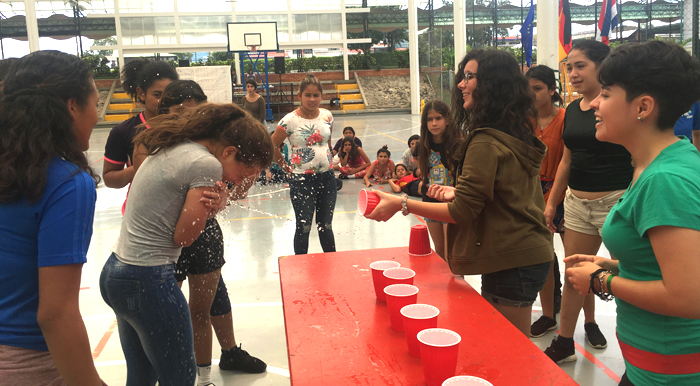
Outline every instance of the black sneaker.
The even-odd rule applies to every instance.
[[[577,360],[577,355],[576,357],[573,338],[565,338],[558,336],[553,339],[551,344],[544,352],[551,360],[558,364],[563,363],[572,362]]]
[[[262,373],[266,371],[266,363],[257,358],[253,357],[246,351],[241,348],[242,344],[225,351],[223,349],[219,364],[220,369],[225,370],[236,370],[248,373]]]
[[[584,324],[584,328],[586,333],[586,339],[589,345],[594,348],[598,349],[602,349],[607,347],[607,341],[600,330],[598,325],[594,322]]]
[[[556,329],[558,325],[556,321],[549,317],[543,315],[536,321],[532,324],[530,336],[533,337],[540,337],[544,335],[549,331]]]
[[[347,179],[349,178],[347,174],[345,174],[341,173],[338,178],[341,179]]]

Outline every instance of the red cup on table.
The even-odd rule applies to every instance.
[[[402,307],[401,312],[403,319],[403,326],[408,347],[409,354],[415,357],[420,357],[420,346],[417,337],[418,332],[427,329],[437,327],[437,320],[439,313],[439,308],[425,304],[412,304]]]
[[[385,286],[396,284],[413,284],[415,275],[415,271],[408,268],[402,267],[396,268],[390,268],[383,271],[384,280]]]
[[[385,284],[385,277],[383,274],[384,270],[400,267],[400,263],[392,260],[386,260],[382,261],[376,261],[370,264],[375,292],[377,299],[381,301],[386,301],[385,293],[384,292],[384,287],[388,284]]]
[[[400,311],[403,307],[417,302],[417,296],[419,291],[418,287],[407,284],[394,284],[383,288],[386,295],[387,307],[389,311],[390,320],[391,324],[391,328],[397,331],[404,331],[402,315]]]
[[[470,376],[456,376],[448,379],[443,382],[442,386],[493,386],[493,384],[481,378]]]
[[[365,216],[371,214],[374,209],[378,204],[380,200],[379,196],[375,193],[366,189],[360,191],[358,199],[358,211],[360,215]]]
[[[429,386],[441,386],[445,380],[455,375],[458,355],[458,350],[461,337],[453,331],[439,328],[433,328],[420,331],[416,336],[420,344],[421,359],[425,377],[426,384]]]
[[[428,230],[426,225],[422,224],[418,224],[411,227],[409,242],[409,248],[408,253],[413,256],[426,256],[431,254],[432,252],[430,245],[430,240]]]

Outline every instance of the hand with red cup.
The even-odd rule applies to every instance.
[[[391,328],[397,331],[404,331],[403,324],[403,320],[400,311],[403,307],[417,302],[417,296],[419,291],[418,287],[406,284],[393,284],[384,288],[391,324]]]
[[[431,254],[432,252],[430,245],[430,239],[428,230],[426,225],[422,224],[418,224],[411,227],[409,242],[409,246],[408,253],[413,256],[426,256]]]
[[[376,261],[370,264],[375,292],[378,301],[387,301],[383,290],[386,286],[386,280],[383,274],[384,270],[394,268],[400,267],[400,263],[392,260],[386,260],[382,261]]]
[[[358,198],[358,213],[363,216],[370,215],[374,209],[378,204],[380,200],[379,196],[374,192],[370,190],[364,189],[360,191]]]
[[[459,345],[461,338],[458,334],[450,330],[438,328],[434,328],[421,331],[417,334],[417,338],[420,343],[421,358],[426,382],[427,386],[441,386],[445,380],[455,375],[457,363]]]
[[[437,327],[437,320],[439,313],[439,309],[433,306],[425,304],[412,304],[403,307],[400,311],[403,318],[403,326],[408,347],[409,354],[415,357],[420,357],[420,346],[417,337],[418,332],[427,329]]]
[[[442,386],[493,386],[493,384],[481,378],[470,376],[456,376],[448,379],[443,382]]]

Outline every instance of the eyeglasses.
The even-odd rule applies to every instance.
[[[464,78],[465,82],[467,82],[472,79],[477,77],[476,73],[469,72],[465,72],[464,74]]]

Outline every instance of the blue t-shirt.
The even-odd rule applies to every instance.
[[[647,167],[608,214],[602,230],[602,238],[611,255],[619,260],[619,277],[642,282],[664,279],[647,231],[658,226],[669,226],[700,230],[700,155],[693,145],[685,140],[680,140],[664,149]],[[617,334],[619,341],[640,350],[669,356],[700,353],[700,320],[662,315],[644,310],[617,298]],[[625,356],[625,368],[630,381],[636,386],[677,385],[700,385],[700,373],[674,375],[648,371],[633,365]]]
[[[692,132],[695,130],[700,130],[700,102],[696,102],[692,105],[691,109],[682,116],[679,119],[674,126],[674,132],[676,136],[682,135],[688,138],[692,142]]]
[[[91,237],[96,197],[95,181],[85,172],[78,172],[78,166],[56,157],[48,166],[48,178],[42,197],[33,205],[24,199],[10,203],[0,204],[0,280],[0,344],[42,351],[49,351],[37,321],[39,294],[38,272],[40,267],[85,263]]]

